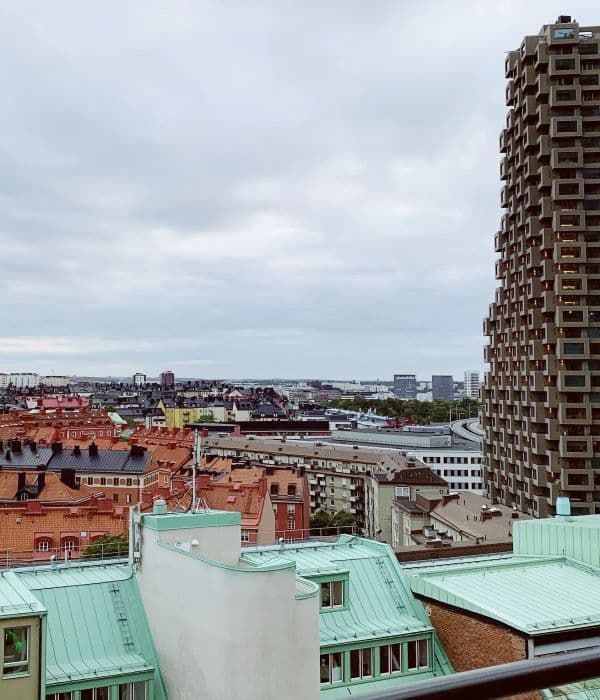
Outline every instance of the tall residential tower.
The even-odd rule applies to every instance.
[[[562,15],[555,24],[544,25],[538,35],[525,37],[518,50],[509,52],[506,58],[506,103],[510,108],[500,137],[502,193],[500,202],[505,211],[495,241],[497,278],[500,282],[483,329],[490,339],[484,355],[492,370],[486,374],[483,402],[485,477],[489,495],[530,514],[541,517],[554,514],[556,498],[561,492],[570,497],[574,514],[600,512],[600,26],[585,27]]]

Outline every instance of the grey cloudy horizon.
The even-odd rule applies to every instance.
[[[514,2],[291,1],[134,3],[26,2],[0,2],[0,75],[5,92],[0,117],[0,249],[3,253],[0,316],[0,371],[36,371],[42,374],[127,375],[140,370],[154,376],[167,367],[184,377],[256,377],[391,378],[393,373],[452,374],[461,379],[463,369],[483,369],[482,321],[495,290],[493,236],[499,225],[498,135],[504,123],[504,52],[566,11],[584,24],[600,24],[600,9],[591,2]]]

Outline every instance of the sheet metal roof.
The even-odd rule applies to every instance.
[[[349,588],[348,605],[344,609],[328,611],[320,615],[320,631],[321,645],[331,645],[390,636],[428,631],[432,629],[418,602],[414,600],[401,572],[387,552],[387,548],[359,539],[346,538],[346,542],[335,544],[314,543],[310,546],[286,546],[284,550],[267,548],[244,552],[243,559],[258,564],[276,556],[282,556],[296,561],[297,573],[305,578],[347,572],[349,576]]]
[[[427,564],[405,567],[413,592],[438,601],[494,619],[527,634],[532,635],[580,627],[600,625],[600,578],[598,571],[563,557],[524,558],[510,557],[506,558],[468,558],[431,566]]]
[[[0,466],[10,468],[37,468],[47,466],[52,456],[52,452],[51,448],[45,447],[38,447],[34,453],[28,445],[22,446],[20,452],[14,452],[8,443],[0,452]],[[10,457],[6,458],[8,450]]]
[[[46,612],[46,609],[29,589],[20,581],[18,576],[13,571],[9,571],[0,573],[0,618],[7,617],[25,616],[35,614],[42,614]]]
[[[166,697],[144,610],[135,578],[130,567],[121,565],[105,566],[90,565],[52,569],[48,567],[17,574],[23,585],[31,590],[47,610],[46,680],[48,688],[55,693],[62,686],[82,681],[114,678],[128,674],[146,673],[155,679],[155,699],[162,700]]]
[[[98,450],[98,455],[90,457],[88,450],[82,450],[78,456],[70,450],[63,449],[63,451],[54,455],[50,461],[48,468],[52,470],[73,469],[78,473],[110,473],[139,474],[144,473],[145,468],[150,459],[150,455],[145,450],[141,455],[132,456],[130,451],[124,450]]]

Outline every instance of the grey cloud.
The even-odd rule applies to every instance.
[[[170,364],[181,374],[213,376],[390,376],[394,371],[455,372],[482,365],[481,320],[494,293],[492,237],[500,222],[497,135],[504,121],[503,53],[562,11],[557,3],[427,2],[240,2],[106,3],[92,6],[66,0],[52,4],[31,1],[0,6],[0,76],[6,97],[0,117],[0,244],[2,252],[0,335],[10,339],[42,337],[55,345],[0,345],[0,369],[104,373],[155,372]],[[595,4],[577,1],[572,11],[582,22],[594,21]]]

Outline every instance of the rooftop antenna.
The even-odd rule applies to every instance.
[[[195,512],[196,506],[196,485],[197,469],[199,464],[200,458],[200,452],[201,448],[199,432],[196,427],[194,437],[194,455],[193,472],[192,495],[192,511]]]

